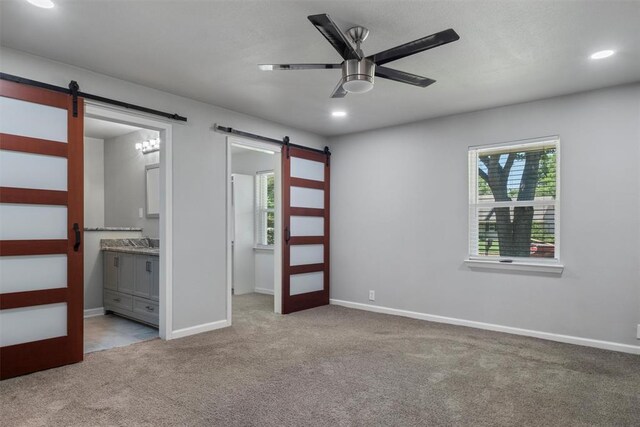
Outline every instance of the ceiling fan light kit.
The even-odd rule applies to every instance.
[[[260,64],[258,68],[265,71],[280,70],[342,69],[342,76],[330,97],[335,98],[343,98],[349,93],[363,93],[369,91],[374,87],[374,76],[424,88],[434,83],[436,80],[381,66],[384,64],[458,40],[460,36],[451,28],[384,51],[365,57],[361,45],[369,34],[369,30],[361,26],[352,27],[347,31],[347,35],[356,46],[354,47],[344,34],[330,18],[327,14],[307,16],[309,20],[319,31],[342,57],[344,61],[340,64]]]
[[[374,87],[375,63],[368,59],[365,58],[361,60],[352,59],[344,61],[342,68],[342,85],[343,89],[350,93],[362,93],[367,92]]]

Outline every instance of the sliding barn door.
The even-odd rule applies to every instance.
[[[83,357],[83,254],[81,246],[83,223],[83,137],[82,100],[78,98],[77,117],[73,117],[71,95],[6,81],[0,81],[0,375],[2,379],[80,361]]]
[[[283,152],[283,232],[283,267],[282,310],[284,314],[329,304],[329,196],[330,180],[328,155],[320,153],[286,146]]]

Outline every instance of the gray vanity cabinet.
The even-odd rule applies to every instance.
[[[136,255],[135,258],[135,281],[134,294],[138,296],[150,298],[151,294],[151,289],[153,278],[153,268],[151,257]]]
[[[104,252],[104,280],[103,285],[105,289],[117,290],[118,276],[118,262],[117,253],[113,252]]]
[[[149,298],[155,301],[159,301],[159,258],[154,256],[136,255],[135,262],[135,282],[134,295],[146,298]]]
[[[152,300],[159,301],[159,257],[152,257],[152,276],[153,274],[151,285],[150,297]]]
[[[129,294],[133,292],[134,279],[133,275],[134,261],[135,255],[123,253],[106,251],[104,257],[104,287],[108,289],[124,292]]]
[[[135,268],[135,259],[136,255],[124,253],[120,253],[117,255],[119,275],[118,276],[118,291],[129,294],[133,293],[135,284],[134,270]]]
[[[155,256],[109,251],[104,251],[104,309],[110,311],[157,326],[159,322],[159,258]]]

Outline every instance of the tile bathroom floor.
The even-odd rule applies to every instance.
[[[116,347],[120,347],[129,345],[133,343],[150,340],[158,337],[158,330],[150,326],[140,323],[112,314],[102,315],[84,319],[84,354]]]

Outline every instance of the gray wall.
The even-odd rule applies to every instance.
[[[104,154],[104,140],[95,138],[84,137],[84,223],[85,227],[103,227],[105,224],[105,209]]]
[[[368,290],[376,290],[375,305],[546,332],[637,345],[636,325],[640,323],[640,121],[640,85],[636,84],[431,120],[332,139],[331,260],[332,298],[368,304]],[[468,215],[467,150],[469,145],[496,143],[557,134],[561,140],[561,261],[566,265],[562,277],[469,270],[463,263],[468,249]]]
[[[279,154],[273,155],[256,151],[248,150],[241,152],[232,154],[232,172],[249,175],[254,175],[260,171],[275,170],[275,161],[280,161]],[[265,249],[254,250],[254,278],[255,288],[260,292],[273,292],[274,288],[274,257],[273,250]]]
[[[143,235],[148,237],[159,238],[159,218],[146,218],[146,199],[145,166],[159,163],[159,152],[144,154],[135,148],[135,143],[158,137],[158,132],[149,130],[140,130],[127,134],[105,140],[104,147],[104,192],[105,226],[112,227],[143,227]],[[139,208],[143,209],[143,217],[139,218]]]
[[[64,64],[5,48],[0,48],[1,66],[3,72],[66,87],[71,79],[77,80],[83,91],[161,110],[176,112],[189,118],[187,123],[173,122],[173,307],[173,329],[176,330],[226,319],[226,136],[212,131],[213,124],[218,123],[251,132],[279,138],[288,134],[294,143],[321,148],[327,144],[326,138],[239,113]]]

